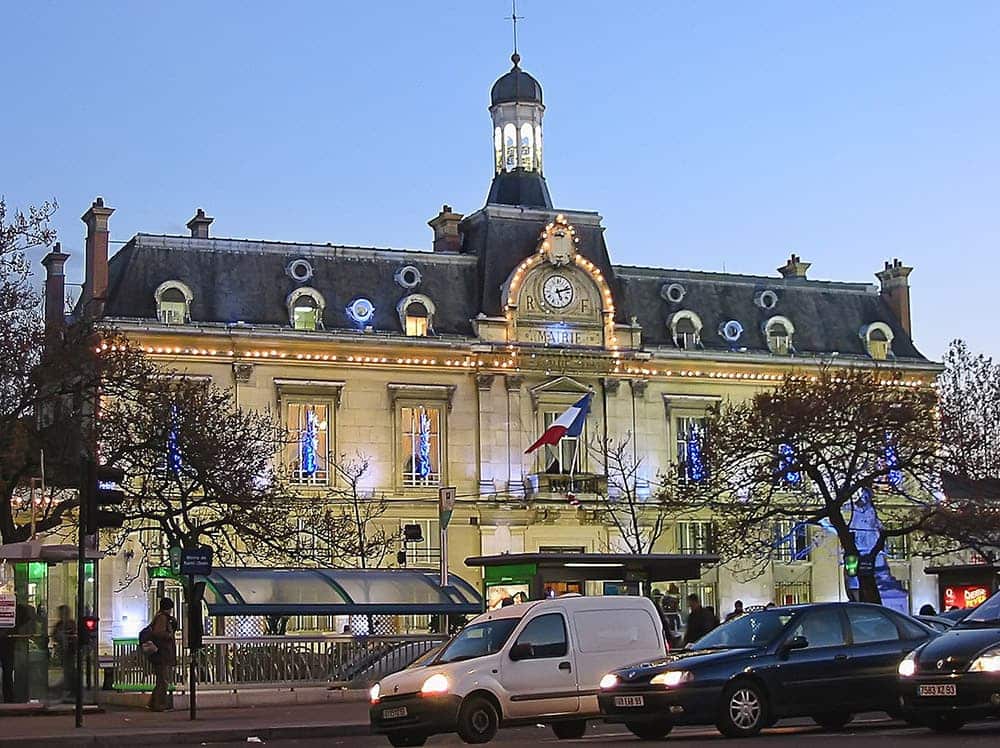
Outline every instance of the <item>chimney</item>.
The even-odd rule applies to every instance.
[[[881,297],[893,312],[908,335],[912,337],[910,305],[910,295],[908,277],[914,268],[905,266],[899,259],[893,259],[892,263],[885,261],[884,269],[876,274],[881,284]]]
[[[215,218],[206,216],[203,208],[198,208],[194,217],[186,224],[189,229],[192,238],[209,238],[209,227]]]
[[[784,279],[791,280],[798,279],[805,280],[808,269],[812,263],[803,262],[799,256],[793,253],[789,258],[785,265],[777,269]]]
[[[85,255],[85,281],[81,299],[84,316],[94,319],[102,316],[108,288],[108,246],[109,242],[108,219],[115,209],[105,207],[103,198],[98,196],[82,218],[87,227]]]
[[[56,242],[52,250],[41,261],[46,271],[44,290],[44,310],[45,330],[49,335],[62,329],[65,321],[64,317],[65,309],[65,283],[64,266],[69,257],[67,253],[61,252],[61,243]]]
[[[434,252],[461,252],[462,238],[459,232],[459,224],[464,215],[453,212],[451,206],[443,205],[442,209],[438,215],[428,221],[428,225],[432,228],[434,233],[433,248]]]

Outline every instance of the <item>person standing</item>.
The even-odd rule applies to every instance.
[[[712,630],[719,624],[714,613],[710,608],[703,607],[697,594],[690,594],[687,599],[689,608],[689,615],[683,643],[687,645],[693,643]]]
[[[64,604],[57,607],[58,618],[52,632],[55,658],[61,663],[63,675],[62,687],[65,701],[74,698],[76,683],[76,648],[78,644],[76,623],[72,616],[68,605]]]
[[[163,711],[172,709],[172,696],[167,693],[176,663],[176,644],[175,635],[178,627],[176,619],[172,616],[173,602],[170,598],[164,598],[160,601],[159,610],[150,625],[150,639],[156,647],[156,651],[149,655],[154,671],[155,683],[148,707],[151,711]]]
[[[742,600],[736,600],[735,602],[733,611],[728,614],[725,619],[727,622],[744,614],[744,605]]]

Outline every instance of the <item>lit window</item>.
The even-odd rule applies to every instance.
[[[329,482],[330,424],[330,404],[326,402],[301,402],[293,401],[287,403],[285,424],[288,434],[288,440],[286,444],[286,464],[291,482],[299,484],[324,485]]]
[[[860,336],[864,342],[868,353],[871,358],[878,361],[885,360],[892,355],[892,347],[893,333],[890,327],[884,322],[875,322],[863,327],[860,332]]]
[[[545,444],[539,452],[541,461],[538,471],[548,474],[586,473],[588,465],[587,454],[587,425],[585,421],[581,434],[577,437],[565,436],[555,445]],[[565,406],[559,409],[542,411],[542,431],[548,429],[557,418],[565,411]]]
[[[414,406],[401,407],[401,449],[403,486],[433,486],[440,485],[441,477],[441,454],[440,431],[441,411],[438,407]]]
[[[685,310],[671,315],[669,325],[674,343],[678,348],[686,350],[694,349],[700,346],[700,334],[702,327],[702,323],[699,317],[693,312]]]
[[[154,294],[157,310],[157,318],[161,323],[169,325],[179,325],[190,321],[190,306],[193,296],[190,289],[184,284],[178,281],[167,281],[159,286]]]
[[[675,418],[674,423],[676,439],[676,463],[679,479],[683,482],[702,482],[708,477],[708,473],[703,452],[707,430],[707,419],[696,417],[683,416]]]
[[[794,326],[786,317],[776,316],[767,320],[764,328],[767,346],[771,353],[778,355],[787,355],[792,353],[792,336],[794,332]]]
[[[324,328],[322,320],[325,301],[322,295],[313,288],[303,287],[292,292],[288,298],[289,319],[292,327],[297,330],[315,330]]]
[[[508,171],[515,169],[517,165],[517,131],[514,124],[508,123],[504,128],[504,168]]]
[[[433,332],[433,320],[435,312],[435,306],[429,297],[422,294],[411,294],[400,301],[397,308],[402,328],[407,336],[414,337],[423,337]]]
[[[522,168],[529,170],[533,168],[533,131],[531,123],[525,123],[521,126],[520,151],[520,159],[519,163]]]

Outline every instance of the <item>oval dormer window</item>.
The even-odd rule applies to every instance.
[[[397,270],[394,277],[397,284],[406,289],[412,289],[417,287],[421,283],[422,276],[418,268],[412,265],[406,265]]]
[[[301,283],[309,281],[313,276],[313,269],[311,264],[307,259],[299,258],[290,262],[286,268],[287,274],[294,280]]]
[[[684,298],[686,294],[686,290],[682,284],[674,282],[674,283],[664,284],[661,288],[661,297],[665,300],[671,303],[680,303]]]

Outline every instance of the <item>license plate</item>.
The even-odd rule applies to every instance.
[[[929,684],[918,686],[918,695],[922,697],[932,697],[936,696],[951,697],[956,696],[956,684]]]
[[[644,696],[617,696],[613,698],[615,707],[644,707]]]
[[[408,713],[406,707],[396,707],[398,708],[384,709],[381,715],[383,719],[394,719],[406,717]]]

